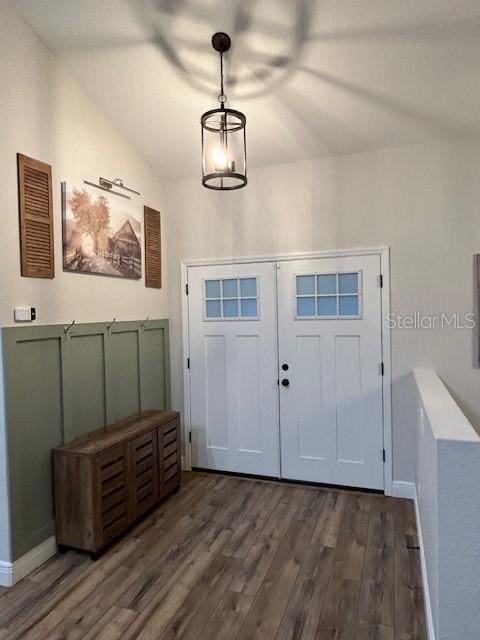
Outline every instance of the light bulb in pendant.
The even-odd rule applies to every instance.
[[[226,151],[222,146],[218,145],[214,147],[212,154],[215,168],[216,171],[223,171],[227,169],[228,161]]]

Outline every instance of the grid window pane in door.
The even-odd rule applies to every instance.
[[[301,317],[316,317],[315,301],[315,297],[297,297],[297,315]]]
[[[240,278],[240,293],[241,297],[248,297],[248,298],[257,296],[256,278]]]
[[[206,305],[206,314],[207,318],[221,318],[222,313],[221,312],[221,300],[207,300]]]
[[[315,276],[311,275],[305,276],[297,276],[297,295],[315,295]]]
[[[330,273],[296,275],[296,318],[359,318],[361,311],[361,289],[360,282],[361,272],[336,272]]]
[[[218,299],[221,297],[220,288],[220,280],[209,280],[205,282],[206,286],[206,298],[214,298]]]
[[[258,319],[258,304],[257,277],[245,277],[243,278],[230,278],[205,280],[205,288],[204,292],[205,300],[205,319],[210,320],[238,320],[245,319],[254,320]]]
[[[317,280],[318,294],[327,295],[335,295],[337,292],[337,278],[336,274],[322,274],[317,276]]]
[[[339,297],[339,316],[359,316],[358,301],[358,295],[353,295],[349,296],[345,295]]]
[[[223,279],[222,282],[222,298],[233,298],[238,296],[238,279]]]
[[[358,273],[342,273],[338,275],[339,283],[339,294],[354,294],[358,293]]]
[[[241,299],[241,316],[246,318],[257,317],[257,298],[250,298],[246,299]]]
[[[337,296],[325,296],[317,298],[318,310],[318,316],[337,316]]]
[[[238,300],[233,300],[229,299],[227,300],[223,300],[223,317],[228,318],[234,318],[238,317]]]

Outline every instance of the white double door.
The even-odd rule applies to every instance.
[[[377,254],[356,256],[214,266],[197,266],[188,268],[189,304],[190,418],[192,438],[192,463],[195,467],[323,483],[384,489],[382,407],[380,258]]]

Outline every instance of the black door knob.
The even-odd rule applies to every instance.
[[[282,370],[287,371],[289,369],[289,365],[285,363],[283,364],[282,365]]]
[[[290,383],[288,379],[284,378],[281,382],[282,386],[287,387],[288,387]]]

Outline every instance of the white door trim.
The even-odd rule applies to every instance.
[[[190,372],[187,366],[189,355],[189,320],[188,297],[186,293],[188,282],[188,267],[203,266],[240,264],[248,262],[278,262],[303,259],[311,259],[329,257],[341,257],[361,255],[379,255],[383,280],[383,287],[381,291],[382,319],[382,358],[384,365],[383,390],[383,422],[385,454],[386,458],[384,468],[384,490],[386,495],[392,495],[393,470],[391,385],[392,381],[391,366],[391,331],[388,321],[390,310],[390,250],[388,246],[381,247],[346,249],[301,253],[295,253],[257,256],[245,256],[233,258],[220,258],[185,260],[181,261],[182,322],[184,401],[184,431],[185,453],[185,468],[191,470],[191,448],[189,442],[189,436],[191,420],[190,381]]]

